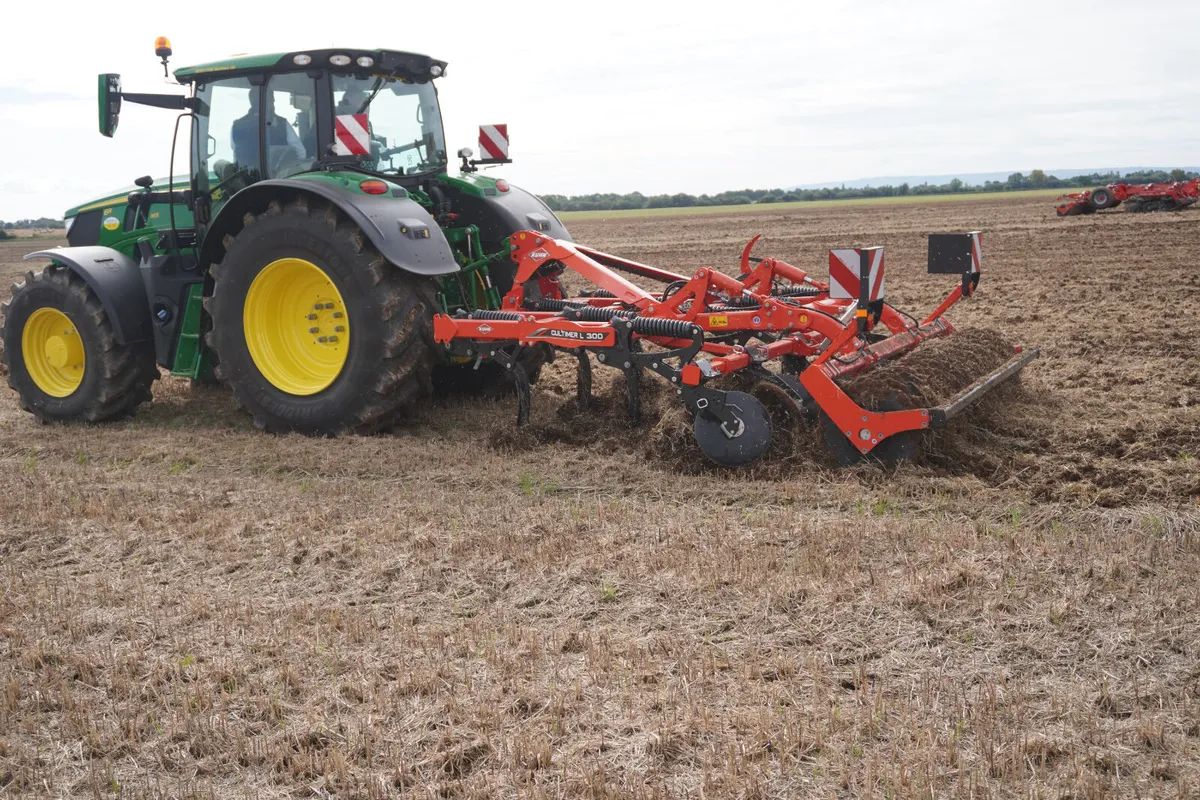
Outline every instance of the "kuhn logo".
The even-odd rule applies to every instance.
[[[491,333],[493,329],[490,325],[485,324],[481,325],[477,328],[477,333],[486,334]]]
[[[586,332],[574,330],[552,329],[548,329],[545,335],[558,338],[586,341],[603,341],[606,335],[602,332]]]
[[[543,249],[539,249],[534,251],[530,253],[529,258],[533,260],[538,261],[543,260],[549,257],[549,253]]]

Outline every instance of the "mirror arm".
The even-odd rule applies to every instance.
[[[196,110],[200,107],[198,98],[175,95],[127,93],[122,92],[120,96],[125,102],[173,110]]]

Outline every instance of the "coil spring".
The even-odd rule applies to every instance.
[[[578,306],[570,303],[566,300],[560,299],[543,298],[531,304],[527,304],[526,308],[531,311],[550,312],[559,312],[570,309],[578,308]]]
[[[634,312],[612,307],[578,306],[565,309],[564,316],[573,320],[599,322],[609,321],[617,317],[630,317]]]
[[[636,317],[630,320],[632,331],[643,336],[690,339],[699,328],[690,321],[655,318]]]
[[[510,321],[521,321],[523,318],[521,314],[515,312],[491,310],[478,310],[471,313],[469,318],[475,320]]]
[[[731,308],[746,308],[755,307],[759,305],[758,301],[752,297],[744,295],[736,295],[730,297],[725,305]]]
[[[747,307],[721,304],[707,306],[707,313],[722,313],[727,312],[747,310]],[[757,308],[756,304],[753,308]]]
[[[607,290],[600,288],[598,288],[584,295],[597,298],[615,298],[615,294]]]
[[[774,296],[785,297],[815,297],[820,295],[822,291],[816,287],[804,285],[799,285],[781,289],[773,293]]]

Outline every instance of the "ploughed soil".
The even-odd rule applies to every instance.
[[[817,427],[780,422],[765,460],[741,471],[713,467],[699,455],[673,393],[652,375],[642,387],[644,423],[627,424],[623,382],[595,363],[595,401],[584,409],[574,400],[574,359],[559,357],[534,389],[533,425],[515,432],[512,400],[455,399],[431,402],[390,435],[328,439],[260,435],[224,391],[165,376],[136,418],[103,426],[39,426],[10,393],[0,403],[0,794],[19,796],[900,796],[1195,796],[1200,786],[1200,311],[1188,298],[1200,292],[1200,211],[1056,218],[1050,201],[965,201],[567,223],[578,242],[684,273],[706,263],[732,271],[745,240],[765,232],[758,250],[823,275],[830,246],[885,245],[888,301],[915,315],[933,309],[955,278],[924,274],[926,232],[984,231],[980,291],[948,315],[960,332],[846,385],[863,402],[939,403],[1008,358],[1014,345],[1042,351],[1024,373],[946,427],[923,435],[914,462],[836,468]],[[0,279],[19,280],[29,242],[0,242]]]

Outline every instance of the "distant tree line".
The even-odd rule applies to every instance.
[[[573,196],[545,195],[541,198],[555,211],[582,211],[716,206],[903,196],[995,192],[1045,188],[1090,188],[1119,182],[1139,183],[1188,180],[1197,177],[1198,173],[1182,170],[1147,170],[1127,173],[1123,178],[1118,172],[1089,174],[1063,179],[1036,169],[1025,175],[1019,172],[1013,173],[1004,181],[987,181],[980,185],[969,185],[957,178],[941,185],[927,184],[854,188],[832,187],[817,189],[748,189],[696,196],[684,193],[645,196],[639,192],[624,194],[607,193]]]
[[[13,222],[0,221],[0,230],[10,231],[15,230],[38,229],[60,229],[65,227],[65,220],[47,218],[24,219]]]

